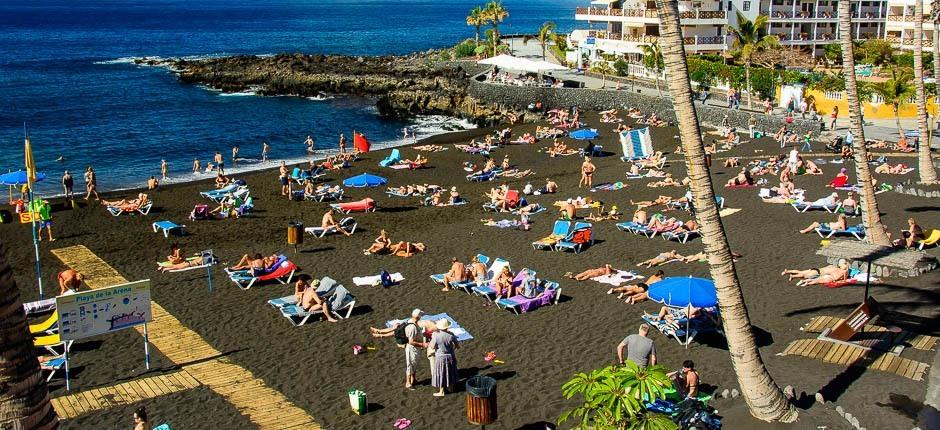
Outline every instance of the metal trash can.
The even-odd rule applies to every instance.
[[[287,244],[295,246],[303,244],[303,237],[304,227],[302,222],[298,221],[292,221],[288,223],[287,232]]]
[[[473,376],[466,381],[466,396],[467,418],[469,423],[477,425],[486,425],[495,422],[497,418],[497,398],[496,381],[494,378],[485,376]]]

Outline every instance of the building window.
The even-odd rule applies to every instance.
[[[744,1],[743,4],[742,10],[746,12],[750,10],[751,1]]]
[[[727,11],[731,11],[733,10],[733,6],[732,1],[728,1],[727,6]]]

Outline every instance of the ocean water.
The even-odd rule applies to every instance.
[[[128,59],[141,56],[188,57],[294,52],[363,55],[401,54],[452,45],[475,34],[473,28],[465,25],[466,12],[483,2],[460,0],[283,0],[275,1],[253,0],[3,0],[0,4],[0,172],[22,168],[23,125],[27,122],[39,169],[51,177],[36,188],[44,195],[59,192],[58,179],[66,168],[78,179],[87,164],[96,168],[101,190],[143,185],[150,175],[159,175],[160,159],[168,160],[172,181],[193,180],[190,167],[195,157],[206,163],[217,150],[228,158],[233,145],[239,145],[242,158],[258,158],[263,140],[272,144],[271,158],[293,160],[305,159],[303,141],[311,134],[319,147],[335,147],[340,132],[350,137],[353,129],[363,132],[375,144],[394,144],[400,140],[402,127],[413,127],[423,136],[471,126],[451,118],[427,117],[404,121],[379,118],[371,100],[342,97],[313,100],[296,97],[259,97],[248,94],[228,95],[181,83],[166,69],[136,66]],[[546,20],[556,21],[561,32],[574,28],[573,7],[585,1],[565,0],[505,0],[510,16],[500,28],[503,33],[534,32]],[[243,167],[264,167],[250,160]]]

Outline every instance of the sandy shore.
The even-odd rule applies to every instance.
[[[447,312],[475,336],[457,352],[461,376],[488,375],[499,379],[500,420],[491,428],[541,428],[537,423],[554,421],[572,402],[564,401],[559,387],[574,374],[613,363],[616,343],[636,329],[643,312],[656,312],[658,304],[627,305],[606,294],[606,284],[568,281],[562,274],[610,264],[617,268],[638,270],[636,263],[673,248],[685,255],[701,251],[700,240],[682,244],[621,233],[610,220],[594,224],[597,244],[580,254],[533,250],[529,243],[549,234],[554,214],[535,214],[530,232],[481,226],[483,193],[500,182],[468,183],[460,163],[482,160],[448,146],[448,151],[429,154],[431,168],[413,171],[377,167],[388,151],[370,153],[350,169],[329,175],[331,183],[365,171],[387,176],[390,185],[426,183],[457,187],[472,203],[462,207],[428,208],[415,199],[390,197],[381,189],[346,189],[348,201],[372,196],[381,208],[375,213],[355,215],[360,227],[352,237],[334,236],[318,240],[309,235],[297,254],[286,244],[286,224],[294,219],[315,226],[328,204],[290,201],[280,196],[275,171],[254,172],[241,176],[251,187],[257,209],[252,216],[236,220],[186,222],[188,236],[166,239],[151,232],[150,223],[166,218],[182,224],[195,204],[204,203],[197,193],[210,187],[204,182],[169,186],[152,193],[156,206],[149,216],[113,217],[96,204],[69,211],[58,204],[54,213],[56,243],[41,243],[44,278],[50,289],[62,265],[49,250],[82,243],[130,279],[153,278],[153,298],[187,326],[312,415],[325,429],[386,428],[399,416],[414,420],[413,428],[466,428],[464,393],[432,399],[427,366],[419,370],[420,388],[414,392],[403,391],[403,357],[392,340],[371,341],[367,328],[407,315],[416,306],[430,313]],[[862,298],[862,288],[798,288],[778,274],[785,268],[811,268],[825,264],[816,254],[820,237],[796,233],[812,221],[832,221],[833,215],[819,212],[800,214],[788,206],[761,203],[756,190],[717,190],[730,207],[742,210],[723,219],[733,250],[745,256],[736,265],[765,362],[778,383],[812,394],[826,386],[838,394],[832,400],[857,416],[866,428],[911,428],[927,385],[882,372],[844,372],[842,367],[800,357],[777,356],[792,340],[812,337],[799,329],[815,315],[845,316]],[[359,304],[352,318],[334,325],[318,321],[296,329],[264,302],[288,294],[291,287],[270,284],[244,291],[234,287],[219,269],[214,271],[215,291],[208,293],[204,271],[160,275],[153,269],[175,241],[190,253],[211,247],[227,263],[245,253],[285,251],[308,275],[336,277],[357,296]],[[508,259],[515,269],[526,267],[561,283],[565,294],[560,304],[522,315],[483,306],[484,300],[457,292],[442,293],[426,276],[446,271],[452,256],[464,259],[479,252]],[[592,114],[587,121],[603,133],[599,141],[611,155],[597,158],[596,182],[625,181],[630,187],[619,191],[578,191],[578,157],[549,158],[542,150],[546,144],[502,147],[493,154],[499,160],[506,154],[519,168],[535,170],[534,177],[505,181],[518,190],[529,180],[536,186],[549,176],[561,184],[560,194],[529,198],[546,206],[559,199],[583,194],[630,211],[629,201],[684,194],[684,188],[647,188],[647,180],[626,181],[612,124],[599,124]],[[132,330],[105,337],[81,342],[74,348],[74,387],[88,389],[144,375],[141,338]],[[145,402],[153,415],[177,428],[201,428],[209,421],[230,428],[252,428],[249,421],[211,391],[201,388]],[[718,391],[738,387],[721,337],[705,337],[688,349],[654,332],[660,362],[675,369],[687,358],[695,361],[705,384]],[[891,310],[926,318],[937,318],[937,273],[914,279],[889,279],[872,294]],[[926,227],[940,226],[940,212],[934,202],[889,192],[878,195],[887,225],[896,233],[912,215]],[[36,299],[29,228],[9,224],[0,226],[24,300]],[[384,227],[394,239],[426,243],[429,251],[408,259],[389,256],[362,256],[362,251]],[[129,425],[132,406],[67,421],[65,428],[112,428]],[[805,403],[797,428],[845,428],[845,422],[830,408]],[[725,428],[769,428],[749,418],[741,398],[712,401],[725,417]],[[354,286],[351,277],[376,274],[382,268],[405,275],[403,284],[388,289]],[[842,165],[825,164],[823,176],[802,176],[797,182],[813,199],[826,193],[824,185]],[[778,152],[777,145],[766,137],[717,156],[765,156]],[[373,412],[358,417],[350,411],[345,391],[354,387],[367,391]],[[670,276],[708,276],[706,265],[674,263],[661,267]],[[675,128],[654,129],[654,147],[672,153],[677,143]],[[433,137],[424,143],[457,143],[492,130],[481,129]],[[173,370],[173,365],[156,350],[152,373]],[[715,184],[724,183],[738,169],[726,169],[714,163]],[[673,153],[667,170],[684,177],[684,163]],[[931,363],[932,353],[909,349],[904,357]],[[375,346],[377,350],[357,357],[351,353],[354,343]],[[506,364],[490,365],[482,359],[492,349]],[[53,397],[66,394],[59,378],[52,383]],[[515,127],[516,136],[535,128],[529,125]],[[413,158],[417,152],[404,147],[403,156]],[[907,177],[879,176],[879,180],[894,181]]]

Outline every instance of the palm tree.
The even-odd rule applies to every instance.
[[[933,0],[931,3],[931,20],[933,31],[933,63],[934,79],[940,79],[940,0]],[[940,94],[935,95],[935,102],[940,98]]]
[[[779,42],[776,36],[768,35],[764,35],[764,30],[767,26],[768,16],[764,15],[758,15],[753,22],[749,20],[737,11],[738,28],[728,26],[728,33],[736,37],[733,46],[735,51],[744,60],[748,108],[752,108],[751,86],[750,71],[754,54],[761,51],[779,46]]]
[[[839,34],[842,51],[843,75],[845,79],[845,90],[848,108],[848,116],[850,120],[849,129],[853,136],[853,153],[857,178],[861,186],[859,194],[862,211],[863,223],[866,233],[866,241],[876,245],[886,246],[890,244],[885,228],[881,221],[880,213],[875,195],[874,187],[872,183],[861,113],[860,95],[855,72],[855,45],[852,33],[851,10],[851,3],[847,1],[838,3]]]
[[[926,98],[924,84],[923,55],[923,1],[915,1],[914,14],[914,72],[915,100],[917,111],[917,126],[919,134],[918,155],[918,162],[920,182],[924,184],[938,184],[938,176],[931,157],[930,142],[930,137],[927,125]]]
[[[901,125],[899,117],[899,110],[914,94],[915,90],[912,82],[913,76],[909,70],[899,70],[895,67],[891,71],[892,78],[885,81],[868,83],[868,85],[872,92],[881,96],[885,103],[891,105],[893,109],[899,135],[903,135],[904,131]]]
[[[614,71],[610,65],[606,60],[602,60],[595,63],[590,69],[590,71],[596,73],[601,74],[602,78],[602,88],[606,88],[606,76],[612,74]]]
[[[500,41],[500,34],[497,26],[509,16],[508,12],[499,1],[494,0],[487,3],[484,10],[487,21],[493,26],[493,52],[497,51],[497,47]]]
[[[478,6],[471,10],[470,14],[466,18],[466,22],[468,26],[475,26],[475,41],[478,46],[480,42],[481,30],[482,26],[486,24],[487,20],[486,15],[483,8]]]
[[[537,35],[536,36],[526,35],[523,38],[523,44],[524,44],[533,39],[538,40],[541,47],[543,61],[546,60],[546,47],[549,41],[554,40],[554,32],[556,25],[553,21],[548,21],[541,26]]]
[[[642,46],[643,54],[643,63],[646,68],[654,70],[656,74],[655,77],[655,85],[660,97],[662,97],[662,93],[660,87],[660,76],[665,68],[665,65],[662,52],[657,41],[651,44]]]
[[[58,419],[50,403],[46,383],[41,373],[23,307],[11,268],[6,258],[6,249],[4,244],[0,241],[0,296],[3,300],[0,310],[0,339],[3,339],[0,357],[0,384],[3,388],[3,394],[0,398],[0,428],[51,429],[58,429]]]
[[[728,243],[718,211],[698,119],[693,103],[693,95],[689,77],[678,12],[678,0],[656,0],[660,21],[660,37],[666,68],[670,76],[667,82],[675,108],[683,152],[691,184],[691,189],[696,210],[695,216],[700,228],[705,253],[708,257],[710,273],[715,284],[724,329],[733,366],[746,401],[753,416],[764,421],[794,422],[797,418],[797,411],[776,384],[764,365],[752,332],[750,320]]]

